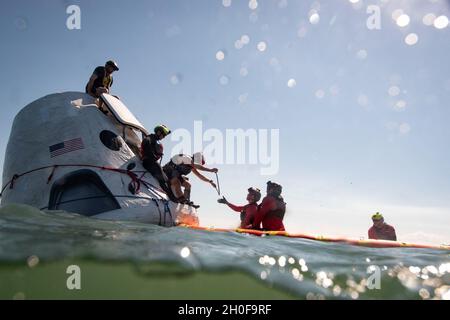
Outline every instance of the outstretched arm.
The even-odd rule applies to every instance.
[[[244,206],[238,206],[228,202],[225,204],[229,205],[227,206],[230,207],[233,211],[240,212],[244,209]]]
[[[210,183],[215,189],[216,187],[216,186],[213,181],[204,176],[199,172],[197,170],[194,166],[192,169],[192,171],[200,180]]]
[[[198,170],[209,172],[214,172],[214,173],[218,172],[218,169],[216,168],[208,168],[202,165],[198,164],[193,164],[193,167]]]
[[[245,206],[238,206],[233,204],[227,201],[225,197],[220,198],[222,199],[218,199],[218,203],[225,204],[230,208],[235,211],[238,212],[242,212],[244,210]]]

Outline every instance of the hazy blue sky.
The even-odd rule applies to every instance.
[[[450,72],[448,54],[450,47],[450,27],[440,29],[428,24],[427,14],[449,16],[449,2],[442,0],[375,0],[367,1],[329,0],[325,1],[281,0],[250,2],[246,0],[64,1],[0,1],[0,83],[1,119],[0,150],[4,153],[13,118],[22,107],[43,95],[63,91],[82,91],[93,69],[110,58],[117,60],[121,70],[115,74],[113,93],[118,94],[148,129],[161,122],[174,129],[183,128],[193,131],[194,120],[202,120],[204,129],[280,129],[280,170],[276,176],[260,176],[260,165],[219,165],[222,190],[233,203],[245,203],[246,188],[252,185],[265,189],[265,182],[269,179],[283,184],[288,210],[285,222],[289,231],[366,237],[371,214],[378,210],[385,214],[387,222],[395,225],[400,240],[450,243],[450,125]],[[200,217],[202,224],[225,227],[237,225],[239,215],[216,203],[217,193],[193,177],[193,200],[201,204]],[[366,9],[369,4],[381,6],[381,30],[368,30]],[[71,3],[81,7],[81,30],[68,30],[66,9]],[[410,17],[409,25],[400,27],[395,20],[402,12]],[[413,45],[405,44],[405,38],[412,33],[417,34],[418,42]],[[218,51],[226,53],[223,61],[215,58]],[[247,35],[248,44],[235,43]],[[257,49],[260,42],[267,44],[264,51]],[[168,150],[175,143],[167,139],[165,143]],[[295,85],[287,86],[290,79],[295,79]]]

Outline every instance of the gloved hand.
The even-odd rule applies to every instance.
[[[223,204],[227,204],[228,202],[225,197],[221,197],[223,198],[217,200],[217,202]]]

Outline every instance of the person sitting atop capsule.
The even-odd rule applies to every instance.
[[[171,190],[178,202],[189,204],[193,204],[190,200],[191,190],[191,185],[187,176],[192,172],[201,180],[207,182],[216,189],[216,184],[210,179],[201,174],[199,171],[203,171],[217,173],[219,169],[205,167],[205,161],[202,152],[197,152],[192,156],[181,154],[173,156],[169,162],[163,166],[163,170],[168,179]],[[184,192],[182,191],[182,187],[184,188]]]
[[[99,98],[102,93],[109,93],[111,87],[113,83],[113,79],[112,75],[114,72],[120,70],[116,62],[112,60],[110,60],[105,63],[105,66],[98,66],[93,72],[85,88],[85,92],[95,98]]]
[[[248,204],[243,206],[238,206],[231,203],[224,197],[218,200],[219,203],[225,204],[233,210],[240,213],[240,217],[241,221],[240,228],[244,229],[248,229],[252,228],[254,218],[258,209],[258,202],[261,198],[261,193],[258,188],[250,187],[248,190],[247,198]]]
[[[368,231],[368,235],[369,239],[383,240],[387,240],[396,241],[397,239],[396,233],[394,227],[391,226],[384,222],[384,218],[383,215],[378,212],[376,212],[372,217],[373,225]]]
[[[258,207],[255,217],[253,222],[252,229],[270,231],[285,231],[283,221],[286,209],[286,204],[283,199],[281,195],[282,191],[282,186],[274,182],[268,181],[267,184],[266,196]]]
[[[168,185],[168,179],[163,170],[160,163],[163,155],[163,145],[159,142],[172,132],[170,130],[166,125],[159,125],[154,128],[154,133],[150,134],[143,138],[141,145],[141,155],[142,163],[144,167],[159,183],[161,187],[168,196],[173,200],[173,195]]]

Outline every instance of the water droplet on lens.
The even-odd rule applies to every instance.
[[[225,75],[222,75],[221,77],[220,75],[219,82],[222,85],[228,85],[229,81],[229,77]]]
[[[28,24],[26,19],[22,17],[17,17],[14,22],[14,24],[17,30],[22,31],[26,30],[28,28]]]
[[[410,17],[408,15],[404,14],[401,14],[396,20],[397,25],[400,27],[405,27],[409,25],[410,21]]]
[[[257,48],[259,51],[264,52],[267,48],[267,44],[263,41],[262,41],[258,43]]]
[[[224,60],[225,56],[225,52],[221,50],[220,50],[216,52],[216,59],[220,61]]]
[[[289,79],[287,83],[287,86],[290,88],[294,88],[296,85],[297,84],[295,79]]]
[[[437,29],[442,29],[446,28],[449,24],[449,20],[447,16],[443,15],[438,17],[434,20],[434,27]]]
[[[405,42],[406,44],[411,46],[416,44],[417,43],[419,39],[417,34],[413,33],[408,34],[405,38]]]
[[[223,6],[226,7],[230,7],[232,3],[232,0],[223,0],[222,3]]]
[[[320,21],[320,17],[318,13],[316,12],[314,13],[312,13],[309,18],[309,22],[314,25],[318,24]]]
[[[249,8],[252,10],[256,10],[258,6],[258,4],[257,0],[250,0],[248,6],[249,4]]]
[[[184,247],[180,252],[181,257],[186,258],[190,255],[190,249],[188,247]]]

